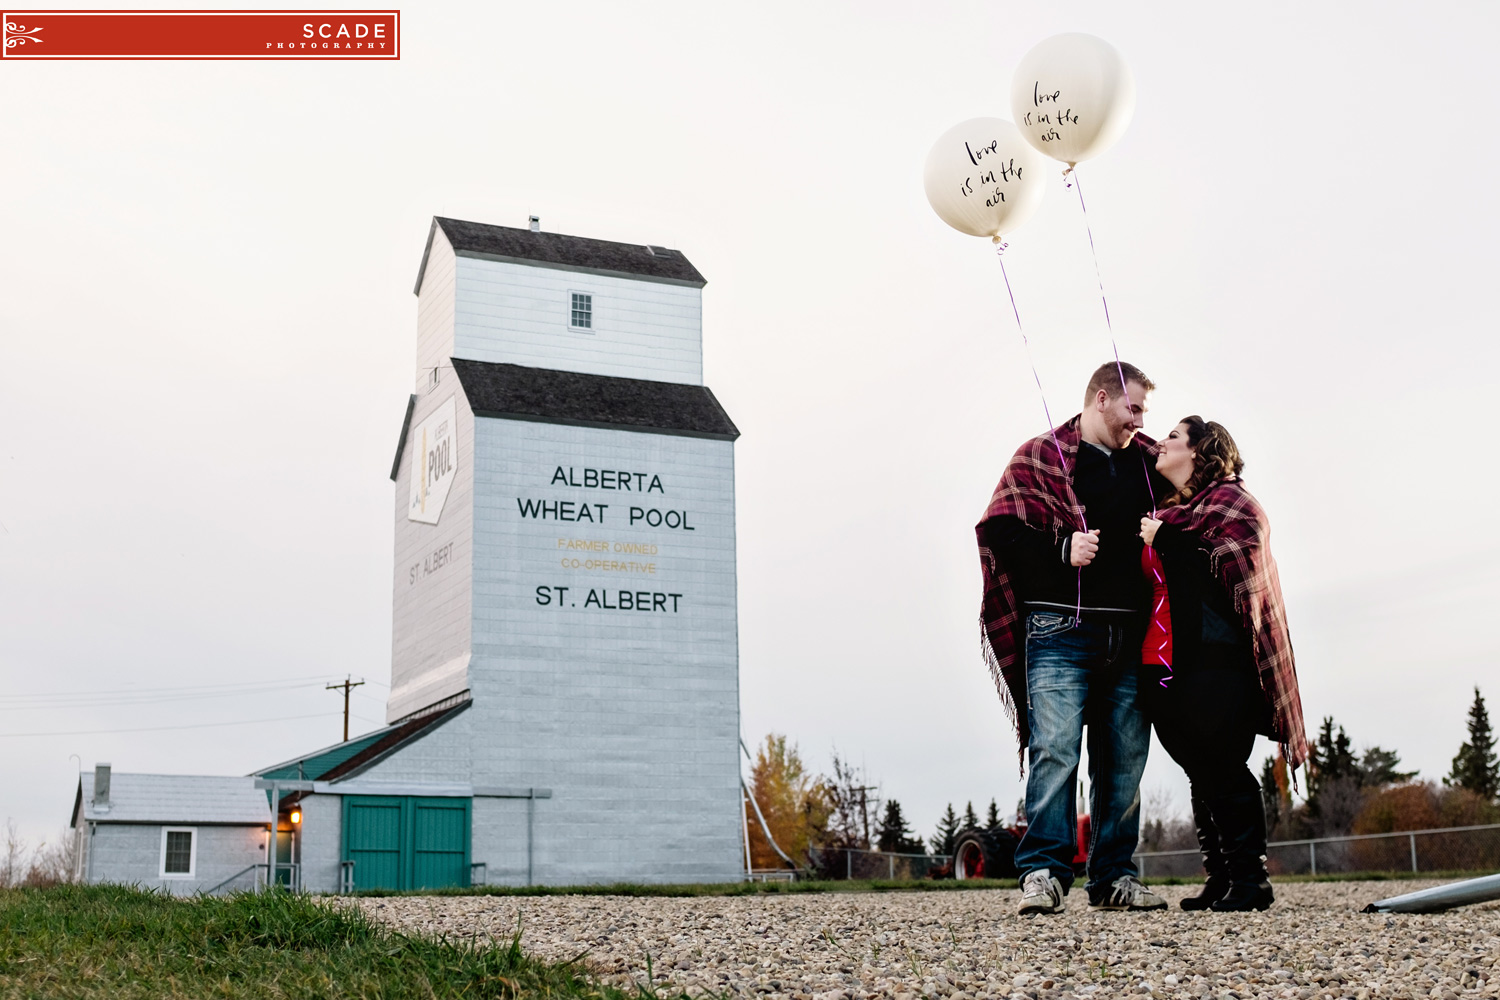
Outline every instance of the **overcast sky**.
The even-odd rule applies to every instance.
[[[1496,465],[1484,451],[1496,410],[1495,233],[1500,71],[1493,4],[1118,4],[884,3],[424,4],[403,7],[400,62],[7,62],[0,81],[0,808],[29,838],[54,837],[67,822],[79,762],[147,772],[242,773],[339,738],[339,699],[322,685],[352,672],[356,731],[379,724],[389,679],[392,539],[390,465],[415,366],[415,273],[433,214],[520,227],[534,213],[548,231],[681,248],[704,274],[705,379],[736,421],[742,720],[746,742],[785,732],[819,770],[837,746],[929,833],[944,804],[1019,798],[1013,741],[978,653],[979,570],[972,529],[1008,456],[1045,421],[990,245],[942,225],[922,196],[922,163],[934,138],[966,117],[1008,117],[1010,73],[1030,46],[1056,32],[1084,30],[1114,42],[1136,73],[1138,111],[1121,143],[1081,169],[1121,354],[1159,382],[1146,430],[1159,436],[1189,412],[1225,422],[1247,455],[1246,481],[1271,514],[1309,727],[1331,713],[1360,745],[1392,747],[1427,778],[1447,773],[1476,683],[1496,700]],[[1111,352],[1077,202],[1055,173],[1040,212],[1011,238],[1006,262],[1054,416],[1076,413],[1085,378]],[[1144,784],[1186,806],[1185,779],[1158,747]]]

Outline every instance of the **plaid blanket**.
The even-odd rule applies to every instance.
[[[1040,530],[1050,531],[1059,544],[1064,536],[1085,529],[1085,512],[1073,489],[1072,474],[1081,440],[1081,414],[1050,432],[1025,442],[1009,462],[976,529],[983,579],[981,618],[981,650],[1006,714],[1015,729],[1020,757],[1024,771],[1024,752],[1030,741],[1025,711],[1019,709],[1026,704],[1024,619],[1007,572],[997,554],[985,545],[985,525],[991,518],[1009,514]],[[1135,436],[1151,458],[1157,454],[1156,442],[1141,433]]]
[[[1274,732],[1288,766],[1294,770],[1309,757],[1298,683],[1277,568],[1269,547],[1269,524],[1263,510],[1238,477],[1212,483],[1182,505],[1162,511],[1159,519],[1194,535],[1209,553],[1212,573],[1230,595],[1250,638],[1262,689],[1271,712]]]

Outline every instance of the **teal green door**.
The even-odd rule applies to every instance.
[[[414,799],[412,877],[411,888],[422,889],[469,885],[470,799]]]
[[[408,890],[465,886],[469,881],[471,800],[455,798],[421,798],[405,796],[344,796],[343,860],[354,862],[354,885],[357,890],[376,889]]]
[[[345,796],[344,801],[344,842],[343,861],[354,861],[355,885],[357,889],[403,889],[401,857],[403,838],[405,799],[399,797]]]

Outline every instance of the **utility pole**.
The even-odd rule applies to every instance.
[[[346,679],[343,683],[326,685],[327,690],[342,690],[344,694],[343,725],[343,741],[347,742],[349,738],[349,702],[350,692],[353,687],[361,686],[366,682],[351,682],[350,675],[346,675]]]

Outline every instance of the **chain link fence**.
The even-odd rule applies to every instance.
[[[830,848],[809,850],[813,867],[811,871],[797,874],[798,878],[846,879],[859,880],[924,880],[934,877],[933,872],[948,865],[951,860],[950,856],[907,853],[885,852],[857,849]],[[750,873],[750,878],[755,880],[785,878],[792,874],[787,870],[757,870]]]
[[[1500,871],[1500,824],[1273,842],[1267,845],[1267,867],[1272,875],[1377,872]],[[1203,873],[1200,851],[1194,850],[1139,852],[1134,857],[1142,877],[1200,877]]]
[[[1500,824],[1273,842],[1267,845],[1267,868],[1274,875],[1380,872],[1500,872]],[[794,871],[787,869],[754,870],[748,877],[757,880],[805,878],[912,881],[951,877],[951,856],[884,852],[855,849],[812,850],[813,871]],[[1141,877],[1197,878],[1203,874],[1200,852],[1191,850],[1138,852],[1134,855]]]

